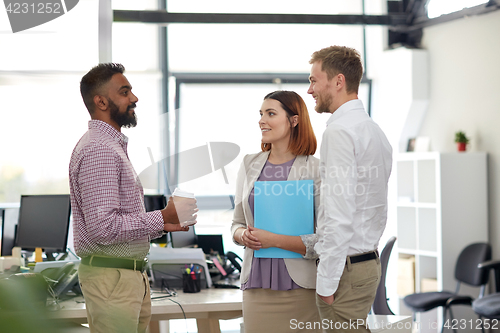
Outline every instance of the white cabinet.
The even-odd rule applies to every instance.
[[[455,264],[459,254],[465,246],[472,243],[488,241],[487,153],[446,153],[431,152],[427,153],[404,153],[396,156],[397,190],[397,251],[400,258],[415,257],[415,292],[422,292],[422,282],[435,281],[438,291],[445,290],[455,291],[456,281],[454,277]],[[442,320],[441,311],[431,311],[418,315],[417,320],[422,327],[421,332],[435,332],[434,325],[440,327]],[[477,298],[477,290],[464,288],[463,291]],[[401,297],[400,306],[400,314],[410,314],[404,306]],[[471,313],[457,313],[455,317],[468,316]]]

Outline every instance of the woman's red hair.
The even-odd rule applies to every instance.
[[[280,90],[268,94],[264,98],[264,100],[271,99],[278,101],[287,113],[289,119],[297,114],[298,118],[298,124],[294,127],[290,125],[291,135],[288,150],[295,155],[312,155],[316,152],[317,146],[317,142],[310,120],[308,111],[304,101],[296,92]],[[269,151],[271,148],[271,144],[266,144],[262,143],[261,146],[262,151]]]

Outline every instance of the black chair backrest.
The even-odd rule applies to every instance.
[[[488,282],[489,275],[487,270],[478,269],[478,264],[486,261],[491,260],[491,246],[487,243],[475,243],[469,245],[463,249],[457,260],[455,271],[455,277],[458,281],[466,283],[473,286],[480,286]]]
[[[392,236],[387,242],[385,246],[380,255],[381,269],[381,277],[374,302],[372,306],[372,313],[378,315],[395,315],[388,306],[387,302],[386,287],[386,275],[389,258],[396,240],[396,237]]]

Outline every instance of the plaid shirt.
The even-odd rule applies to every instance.
[[[127,146],[128,138],[108,124],[98,120],[90,120],[89,129],[79,141],[73,151],[69,167],[70,190],[73,219],[75,253],[82,258],[92,255],[140,259],[144,259],[149,251],[149,245],[150,239],[160,237],[163,231],[163,219],[160,211],[145,213],[143,188],[127,155]]]

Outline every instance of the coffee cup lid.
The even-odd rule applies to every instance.
[[[187,221],[183,222],[180,222],[180,225],[183,227],[196,225],[195,224],[198,222],[196,221]]]
[[[181,197],[191,198],[195,198],[194,193],[187,192],[183,191],[176,187],[172,195],[174,196]]]

